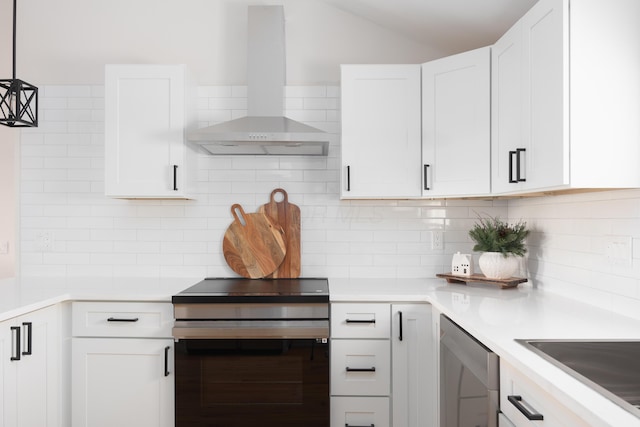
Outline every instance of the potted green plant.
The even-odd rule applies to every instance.
[[[498,279],[510,278],[518,267],[519,258],[527,252],[524,242],[529,233],[525,222],[520,221],[514,224],[509,224],[496,217],[480,217],[469,232],[469,236],[475,243],[472,251],[482,252],[478,261],[480,269],[487,278]]]

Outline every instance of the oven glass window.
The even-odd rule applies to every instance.
[[[235,427],[263,425],[325,427],[329,426],[329,348],[326,340],[307,339],[285,340],[182,340],[176,343],[176,427],[218,426]]]

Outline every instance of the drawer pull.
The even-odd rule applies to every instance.
[[[377,320],[373,319],[357,320],[358,319],[346,319],[346,323],[349,324],[375,324]]]
[[[367,368],[354,368],[346,367],[346,371],[349,372],[375,372],[376,370],[376,368],[375,367]]]
[[[109,322],[135,322],[139,321],[139,318],[117,318],[111,317],[106,320]]]
[[[372,424],[364,426],[351,425],[347,423],[345,423],[345,427],[375,427],[375,424]]]
[[[538,413],[532,412],[522,403],[522,397],[518,395],[508,395],[508,401],[514,405],[527,419],[535,421],[539,420],[543,420],[543,415]]]

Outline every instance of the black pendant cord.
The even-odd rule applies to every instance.
[[[13,79],[15,82],[16,78],[16,54],[17,24],[16,26],[17,20],[17,10],[16,12],[17,4],[17,0],[14,0],[13,5],[13,66],[12,64],[13,70]]]

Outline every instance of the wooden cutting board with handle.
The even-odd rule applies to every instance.
[[[263,278],[273,273],[285,259],[286,247],[282,228],[271,221],[263,212],[247,214],[239,204],[233,204],[231,210],[234,220],[230,225],[225,233],[223,240],[223,256],[232,270],[243,277],[252,279]]]
[[[300,243],[300,208],[297,206],[288,202],[288,194],[284,189],[278,188],[271,192],[269,203],[263,205],[258,208],[258,212],[263,213],[271,219],[274,224],[281,227],[284,233],[286,248],[286,253],[283,261],[275,271],[268,277],[273,278],[295,278],[299,277],[301,268]]]

